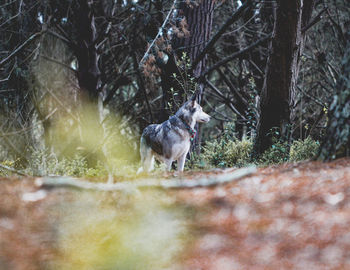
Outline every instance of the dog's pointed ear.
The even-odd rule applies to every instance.
[[[194,107],[197,99],[197,92],[195,92],[190,99],[190,103],[192,107]]]

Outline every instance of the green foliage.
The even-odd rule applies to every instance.
[[[209,167],[210,167],[207,161],[205,160],[204,159],[202,154],[199,155],[194,152],[193,151],[190,155],[190,159],[185,162],[185,170],[201,170],[206,169]]]
[[[191,62],[189,57],[187,53],[183,52],[181,57],[176,62],[177,72],[172,74],[172,78],[176,81],[176,83],[180,89],[170,88],[170,95],[171,97],[167,104],[172,113],[175,113],[178,108],[181,107],[183,101],[184,101],[195,92],[197,85],[195,78],[190,71],[191,66]],[[180,95],[181,92],[181,97]]]
[[[89,167],[85,157],[77,154],[72,159],[64,158],[59,159],[54,153],[50,153],[46,150],[33,150],[29,165],[25,172],[31,175],[61,175],[81,177],[91,177],[104,176],[107,174],[104,168],[99,162],[95,168]]]
[[[289,146],[287,142],[276,141],[273,145],[262,154],[258,162],[258,163],[263,165],[274,164],[279,164],[285,162],[287,162],[289,158]]]
[[[226,158],[227,156],[228,166],[236,166],[240,167],[245,166],[250,162],[250,154],[253,145],[251,140],[244,139],[240,141],[236,139],[229,144],[225,152],[225,154]]]
[[[304,140],[295,140],[290,146],[287,142],[277,141],[271,146],[271,148],[265,151],[257,163],[264,165],[274,164],[278,164],[290,161],[290,162],[307,160],[315,157],[318,152],[319,148],[319,142],[314,140],[310,137],[308,137]]]
[[[314,158],[318,152],[320,146],[318,141],[313,140],[311,137],[308,137],[304,140],[297,140],[292,143],[290,151],[290,156],[289,160],[292,161],[300,161]]]
[[[192,169],[197,168],[201,169],[209,167],[232,167],[237,166],[239,167],[248,165],[251,161],[250,155],[252,150],[253,144],[251,139],[238,140],[235,136],[235,128],[233,124],[229,123],[224,128],[223,135],[219,138],[206,143],[204,147],[200,159],[198,156],[194,156],[189,162],[188,166]],[[280,135],[278,130],[272,130],[271,134],[273,137],[273,145],[261,155],[261,157],[255,162],[259,165],[281,164],[282,163],[292,161],[300,161],[313,158],[317,154],[319,147],[319,143],[310,137],[309,137],[304,140],[296,140],[291,145],[276,138]]]
[[[241,141],[236,138],[234,132],[234,126],[231,122],[224,127],[224,131],[222,137],[216,140],[207,143],[203,150],[202,157],[207,164],[212,167],[231,167],[236,166],[240,167],[246,165],[250,162],[250,154],[253,145],[251,140],[245,139]]]
[[[174,72],[173,77],[181,87],[184,92],[187,96],[191,95],[194,91],[196,87],[196,83],[195,79],[191,73],[190,70],[191,66],[191,62],[190,58],[187,54],[187,53],[183,52],[181,58],[177,60],[176,64],[179,72],[178,72],[180,77],[177,76]]]
[[[245,166],[251,163],[250,156],[253,145],[252,140],[248,139],[238,140],[234,134],[234,126],[231,124],[227,124],[223,134],[220,138],[207,142],[199,156],[192,152],[190,159],[185,164],[187,170],[206,169],[212,168],[239,167]],[[108,174],[104,165],[99,161],[95,167],[89,167],[86,158],[78,154],[71,158],[58,158],[55,154],[50,153],[46,150],[33,150],[31,155],[30,162],[24,172],[30,175],[62,175],[80,177],[104,177]],[[287,142],[275,141],[271,148],[265,151],[256,163],[262,165],[279,164],[290,161],[293,162],[311,159],[318,153],[319,147],[319,142],[314,140],[310,136],[304,140],[296,140],[290,146]],[[113,170],[113,175],[126,175],[130,176],[135,174],[136,167],[130,164],[122,169]],[[0,164],[13,168],[17,168],[16,161],[8,160],[4,160]],[[0,169],[0,175],[7,176],[12,175],[8,171]],[[160,172],[164,170],[161,163],[157,167]]]
[[[17,167],[17,161],[20,159],[14,160],[7,159],[2,161],[1,160],[0,164],[6,167],[13,168]],[[12,175],[12,172],[9,171],[5,169],[0,167],[0,176],[7,177]]]

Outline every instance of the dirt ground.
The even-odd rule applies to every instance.
[[[350,269],[350,159],[341,159],[330,163],[308,162],[260,168],[252,175],[224,185],[208,188],[182,189],[165,192],[170,199],[167,204],[177,208],[185,209],[186,215],[187,241],[176,256],[176,267],[166,267],[161,269],[185,269],[219,270],[234,269]],[[60,230],[59,225],[67,209],[86,192],[64,188],[40,189],[35,185],[35,178],[2,178],[0,182],[0,270],[56,269],[52,262],[58,259],[61,251],[57,241]],[[218,170],[213,172],[188,172],[185,177],[190,181],[204,174],[215,174],[223,172]],[[118,200],[119,196],[114,196],[113,200]]]

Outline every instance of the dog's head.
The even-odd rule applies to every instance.
[[[191,99],[186,102],[179,111],[184,117],[190,123],[194,122],[205,123],[209,122],[210,118],[208,114],[204,112],[201,106],[197,103],[196,99],[196,95],[193,95]]]

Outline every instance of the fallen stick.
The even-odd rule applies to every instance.
[[[105,191],[124,191],[142,188],[176,189],[193,188],[214,186],[235,181],[252,174],[256,172],[256,167],[248,167],[246,168],[241,168],[229,173],[223,173],[219,175],[211,175],[192,180],[185,180],[176,178],[165,180],[149,179],[145,179],[125,182],[121,182],[113,184],[105,183],[96,183],[69,177],[49,177],[37,178],[35,182],[38,187],[64,187],[88,190]]]
[[[24,173],[13,168],[9,167],[5,165],[0,164],[0,168],[8,171],[18,175],[24,176],[28,176],[28,175]]]

